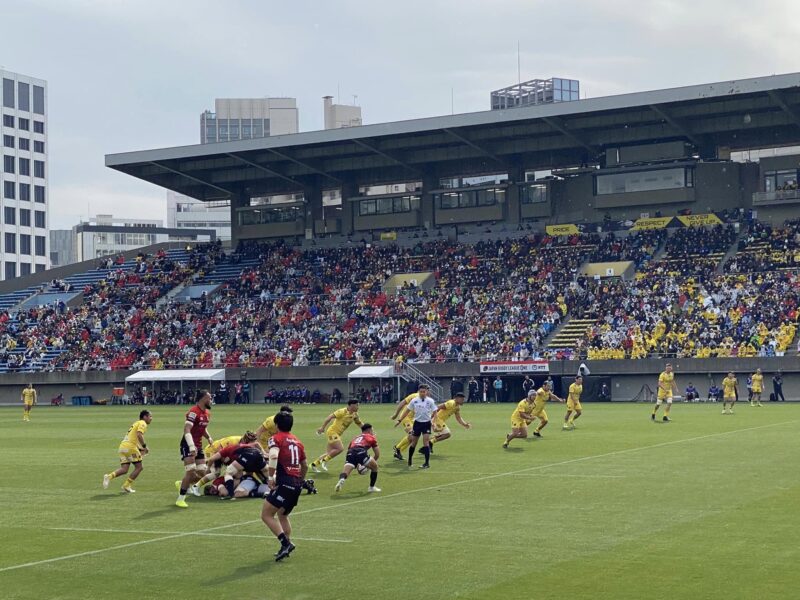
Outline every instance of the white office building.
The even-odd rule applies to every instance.
[[[214,232],[210,230],[178,232],[164,227],[162,220],[115,218],[110,215],[98,215],[73,227],[73,247],[75,261],[79,262],[117,254],[155,244],[167,242],[206,242],[214,240]]]
[[[230,203],[226,201],[222,202],[205,202],[167,190],[167,227],[173,229],[212,229],[216,232],[217,238],[223,241],[231,241],[231,222]]]
[[[361,107],[353,105],[334,104],[332,96],[323,96],[324,120],[325,130],[360,126],[363,124],[362,120]]]
[[[258,98],[252,99],[238,98],[230,99],[215,99],[215,111],[205,110],[200,117],[201,144],[248,139],[255,139],[271,136],[297,133],[299,129],[299,116],[295,98]]]
[[[0,271],[4,280],[48,269],[49,263],[48,160],[47,85],[46,81],[0,69],[2,126],[2,168],[0,172],[0,194],[2,201],[2,221],[0,228]]]

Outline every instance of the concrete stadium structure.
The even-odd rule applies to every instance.
[[[181,194],[210,202],[231,201],[232,241],[285,238],[295,242],[339,245],[356,235],[379,241],[381,231],[407,229],[414,234],[438,229],[465,239],[480,238],[489,222],[510,233],[523,223],[541,231],[546,224],[596,224],[606,219],[635,220],[646,214],[705,213],[736,209],[757,209],[759,219],[777,223],[797,215],[800,154],[779,155],[754,162],[731,161],[731,153],[761,148],[786,148],[800,145],[800,73],[569,102],[239,141],[107,155],[107,166]],[[760,366],[767,375],[782,370],[788,399],[800,399],[800,365],[796,354],[766,358],[673,359],[682,389],[691,379],[704,395],[710,381],[731,370],[743,375]],[[61,390],[67,396],[82,392],[103,398],[128,372],[63,373],[9,374],[0,383],[0,403],[18,400],[20,386],[31,377],[42,387],[42,399]],[[335,386],[344,390],[350,366],[248,368],[246,377],[254,384],[253,396],[259,402],[267,388],[297,382],[329,393]],[[591,361],[592,376],[606,377],[615,400],[635,400],[647,386],[653,390],[663,359]],[[440,380],[481,375],[478,363],[417,364],[427,374]],[[551,361],[548,372],[556,378],[573,376],[581,363],[573,361]],[[272,203],[271,196],[299,195],[292,202]],[[372,186],[403,191],[375,194]],[[240,379],[240,369],[229,369],[229,380]],[[330,197],[341,197],[341,206],[331,206]],[[790,190],[781,184],[793,180]]]
[[[208,145],[198,145],[107,155],[106,166],[171,190],[206,201],[230,200],[234,240],[348,234],[403,228],[426,228],[492,222],[596,223],[608,215],[613,219],[634,219],[651,210],[671,214],[686,209],[699,213],[734,208],[758,207],[778,219],[790,214],[794,198],[764,198],[764,178],[757,164],[730,161],[731,151],[800,145],[800,73],[580,100],[573,102],[464,114]],[[369,186],[417,182],[414,193],[369,195]],[[301,193],[304,200],[290,205],[271,205],[269,196]],[[342,203],[336,211],[324,210],[322,196],[333,191],[341,195]],[[466,185],[466,177],[496,176],[484,185]],[[551,177],[536,179],[536,171],[550,171]]]

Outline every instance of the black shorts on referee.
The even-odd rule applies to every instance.
[[[417,421],[415,420],[413,424],[412,435],[416,437],[420,437],[424,434],[430,434],[432,426],[431,421]]]

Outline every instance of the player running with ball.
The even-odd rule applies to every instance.
[[[362,434],[353,439],[349,446],[345,461],[345,465],[334,490],[338,493],[354,468],[360,474],[370,470],[370,484],[367,490],[368,493],[380,492],[382,489],[375,487],[378,475],[378,461],[380,454],[378,443],[370,424],[366,423],[361,428]],[[369,455],[369,448],[373,449],[374,456]]]

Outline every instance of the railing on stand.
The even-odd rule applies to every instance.
[[[422,371],[413,365],[406,362],[395,362],[394,369],[395,375],[407,382],[414,381],[428,385],[435,401],[440,402],[446,400],[443,396],[443,389],[441,385],[437,383],[434,379],[428,376]]]

